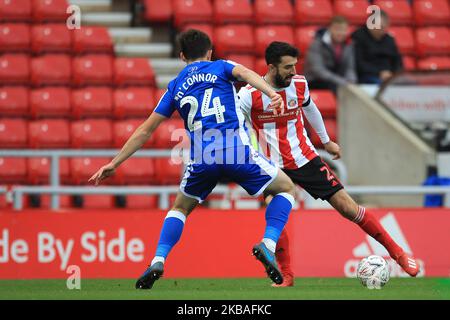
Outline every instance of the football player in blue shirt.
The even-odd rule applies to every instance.
[[[169,85],[153,113],[132,135],[115,158],[108,164],[99,169],[90,179],[96,184],[113,174],[118,166],[144,145],[161,122],[169,118],[176,109],[183,119],[191,140],[190,161],[186,167],[175,202],[164,221],[155,255],[148,268],[135,284],[137,289],[150,289],[163,273],[164,263],[170,251],[180,238],[186,218],[200,201],[205,200],[221,178],[225,177],[241,185],[250,195],[258,196],[265,191],[274,197],[266,209],[266,226],[262,241],[253,247],[253,254],[263,265],[269,277],[278,285],[284,280],[276,262],[274,253],[279,236],[287,221],[294,202],[295,189],[291,179],[264,156],[252,148],[233,82],[238,81],[245,81],[271,98],[271,107],[275,114],[283,113],[284,105],[282,98],[259,75],[243,66],[224,60],[211,61],[212,45],[208,36],[202,32],[191,29],[181,34],[177,39],[181,49],[180,58],[188,64]]]

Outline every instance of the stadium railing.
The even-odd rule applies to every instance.
[[[12,186],[10,189],[5,186],[0,186],[0,194],[9,193],[12,198],[14,211],[23,209],[23,196],[26,194],[51,194],[51,209],[55,210],[59,209],[59,196],[63,194],[77,195],[94,194],[125,195],[123,194],[159,195],[159,207],[162,209],[168,209],[170,195],[176,194],[179,188],[178,185],[168,186],[110,186],[106,187],[102,186],[98,187],[90,186],[61,186],[59,176],[60,169],[59,166],[60,162],[59,159],[63,157],[112,157],[116,155],[119,150],[8,150],[4,149],[0,151],[0,157],[46,157],[51,159],[49,176],[50,186]],[[398,194],[402,195],[431,194],[445,195],[450,199],[450,186],[346,186],[346,190],[351,194],[357,195],[372,194]],[[140,150],[133,155],[133,157],[139,157],[162,158],[174,156],[180,157],[179,150]],[[343,162],[339,160],[331,161],[332,157],[323,150],[318,150],[319,154],[328,162],[332,164],[341,181],[346,185],[347,177],[347,170]],[[245,189],[239,188],[230,188],[226,185],[219,185],[214,189],[213,194],[227,195],[231,197],[237,197],[246,195]],[[450,200],[447,205],[450,206]]]

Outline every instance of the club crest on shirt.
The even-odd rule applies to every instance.
[[[288,105],[288,109],[293,109],[297,107],[297,100],[295,99],[291,99],[290,101],[289,99]]]

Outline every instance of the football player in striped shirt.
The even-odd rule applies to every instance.
[[[344,217],[360,226],[367,233],[384,246],[394,260],[411,276],[416,276],[420,268],[414,258],[408,256],[403,250],[390,236],[373,215],[353,200],[345,190],[343,186],[331,169],[320,157],[307,135],[302,116],[302,111],[309,122],[318,135],[326,151],[334,156],[334,160],[341,158],[341,151],[339,145],[330,140],[320,112],[309,94],[308,84],[306,78],[296,74],[296,66],[299,52],[297,48],[283,42],[272,42],[266,50],[265,55],[268,70],[264,78],[283,98],[285,107],[284,113],[273,114],[270,107],[270,98],[260,91],[250,85],[241,88],[239,95],[242,110],[255,132],[259,141],[262,153],[266,153],[292,180],[316,199],[327,201]],[[288,233],[284,229],[277,244],[276,256],[283,274],[284,281],[280,286],[293,286],[293,274],[290,264]],[[270,196],[265,193],[266,203],[270,203]]]

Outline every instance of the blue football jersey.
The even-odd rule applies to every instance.
[[[239,99],[236,93],[233,83],[236,79],[232,76],[232,70],[236,65],[228,61],[219,60],[215,61],[202,61],[191,63],[184,68],[175,79],[169,83],[167,90],[160,100],[154,111],[169,118],[176,109],[183,119],[185,127],[189,134],[191,141],[191,160],[195,154],[202,153],[207,149],[214,150],[243,147],[250,144],[244,116],[239,106]]]

